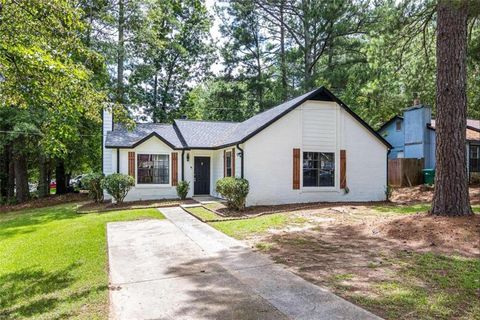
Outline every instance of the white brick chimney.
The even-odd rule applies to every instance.
[[[105,148],[105,144],[106,138],[108,132],[113,130],[113,115],[108,109],[104,108],[102,118],[102,136],[103,134],[102,141],[103,156],[102,163],[102,171],[105,175],[113,173],[112,158],[113,154],[112,149]]]

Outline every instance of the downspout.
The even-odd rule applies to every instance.
[[[388,168],[388,157],[391,151],[391,149],[388,149],[386,157],[386,191],[388,191],[389,185]],[[389,201],[389,199],[386,200]]]
[[[120,161],[120,152],[118,147],[117,149],[117,160],[116,158],[117,162],[117,167],[116,169],[117,173],[120,173],[119,167]]]
[[[102,149],[101,156],[102,154],[101,161],[102,162],[101,167],[102,168],[101,171],[103,175],[104,173],[104,154],[105,140],[104,123],[104,109],[102,109],[102,117],[101,115],[102,123]]]
[[[243,180],[244,176],[244,150],[240,147],[240,143],[239,143],[235,146],[240,150],[241,154],[241,177]]]
[[[181,175],[182,181],[184,181],[184,157],[185,151],[186,150],[182,149],[181,165],[182,172]]]

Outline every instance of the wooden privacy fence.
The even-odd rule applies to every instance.
[[[422,171],[424,162],[424,159],[402,158],[394,159],[388,160],[388,181],[389,185],[397,187],[411,186],[418,185],[423,183],[423,175]]]

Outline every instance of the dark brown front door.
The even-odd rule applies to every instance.
[[[194,157],[194,195],[204,195],[210,193],[210,157]]]

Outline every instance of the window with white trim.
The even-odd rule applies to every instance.
[[[169,155],[165,154],[137,154],[137,184],[169,184]]]
[[[319,152],[303,152],[303,187],[331,187],[335,186],[335,153]]]
[[[231,151],[227,151],[225,154],[225,176],[227,177],[231,177],[232,175],[232,153]]]

